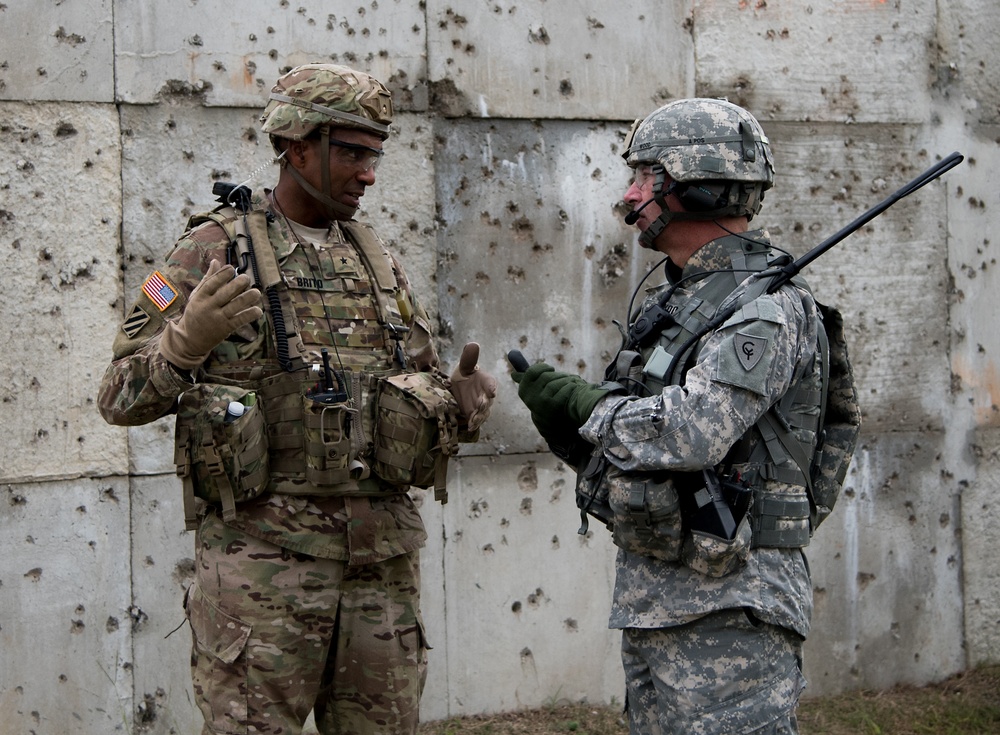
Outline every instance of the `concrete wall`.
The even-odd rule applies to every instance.
[[[171,420],[129,430],[105,426],[93,404],[115,331],[142,278],[169,248],[189,214],[210,207],[213,180],[243,180],[269,160],[268,145],[254,127],[267,90],[283,68],[310,60],[331,60],[368,69],[392,86],[400,113],[376,187],[363,210],[402,257],[436,320],[444,357],[451,362],[467,338],[482,342],[484,366],[502,378],[499,400],[483,438],[452,465],[448,506],[420,497],[432,539],[424,553],[424,608],[433,650],[423,712],[426,719],[539,705],[560,700],[622,701],[623,683],[615,633],[605,630],[615,555],[606,532],[578,536],[572,473],[546,453],[509,381],[503,355],[511,346],[595,380],[614,351],[629,296],[653,261],[620,220],[627,175],[619,156],[630,121],[674,96],[726,96],[754,111],[772,139],[779,174],[761,217],[779,244],[800,255],[954,149],[966,155],[964,164],[892,208],[808,268],[817,295],[846,312],[866,422],[843,498],[809,549],[818,606],[805,654],[810,695],[935,680],[1000,655],[1000,580],[994,560],[1000,544],[1000,437],[996,245],[1000,124],[1000,9],[994,0],[694,0],[690,2],[542,0],[383,0],[220,3],[213,0],[8,0],[0,5],[0,344],[0,552],[0,720],[9,732],[194,733],[198,727],[186,668],[189,639],[179,602],[194,565],[171,466]],[[274,181],[274,170],[264,169],[255,183]]]

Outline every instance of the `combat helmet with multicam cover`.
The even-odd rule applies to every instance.
[[[772,187],[774,168],[769,142],[757,120],[745,109],[721,99],[693,98],[670,102],[644,118],[636,120],[626,140],[626,149],[623,156],[630,167],[650,166],[656,178],[653,187],[654,199],[664,213],[640,236],[640,242],[648,248],[670,221],[685,219],[713,219],[729,216],[746,216],[749,220],[760,210],[764,191]],[[670,193],[676,194],[686,211],[670,212],[664,199]]]
[[[284,149],[279,139],[304,140],[318,131],[323,161],[329,158],[330,128],[358,129],[376,135],[383,140],[388,138],[393,115],[391,93],[380,81],[365,73],[342,65],[313,63],[296,67],[279,78],[270,93],[268,103],[260,117],[262,131],[270,136],[276,152],[281,155]],[[292,167],[287,167],[289,172],[305,190],[327,208],[332,219],[352,218],[356,210],[333,200],[331,195],[328,168],[322,167],[322,192],[314,188]],[[369,149],[379,155],[379,150]],[[377,164],[378,156],[371,163]],[[367,146],[344,146],[358,148]]]

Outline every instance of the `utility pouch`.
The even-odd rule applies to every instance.
[[[614,514],[612,533],[614,544],[631,553],[641,554],[665,561],[677,561],[680,557],[683,533],[679,499],[676,489],[666,473],[625,474],[612,466],[604,476],[608,487],[608,502]]]
[[[444,381],[432,372],[402,373],[379,380],[374,437],[375,444],[373,470],[378,477],[393,485],[410,485],[424,488],[434,485],[436,499],[446,503],[446,479],[448,458],[457,453],[459,407]]]
[[[691,530],[685,538],[682,553],[683,562],[692,569],[707,576],[717,578],[736,572],[744,566],[750,554],[752,532],[748,516],[744,516],[738,525],[732,539],[725,539],[703,531]]]
[[[577,532],[581,535],[587,535],[589,528],[589,516],[596,518],[604,524],[609,530],[613,530],[614,514],[608,502],[608,484],[603,480],[611,464],[603,457],[603,450],[599,447],[595,447],[591,454],[587,464],[582,466],[578,471],[576,487],[576,503],[581,513],[581,525]]]
[[[302,395],[303,411],[305,469],[306,481],[320,488],[344,483],[352,478],[351,458],[351,415],[354,410],[348,400],[330,401],[319,400],[308,394]]]
[[[175,426],[175,469],[184,484],[186,522],[189,527],[196,522],[195,497],[222,506],[224,522],[234,520],[236,503],[255,498],[265,490],[269,479],[268,441],[263,413],[254,393],[235,386],[201,383],[180,395]],[[234,415],[228,411],[231,403],[242,405],[242,415]]]
[[[688,531],[684,538],[681,559],[690,568],[709,577],[722,577],[741,569],[749,557],[753,533],[749,511],[753,501],[753,492],[750,486],[742,481],[738,472],[727,478],[720,478],[714,469],[706,469],[699,473],[687,473],[682,476],[688,482],[682,481],[682,510]]]

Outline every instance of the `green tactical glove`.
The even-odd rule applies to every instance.
[[[205,275],[192,292],[179,320],[167,323],[161,336],[159,348],[162,355],[174,366],[189,370],[200,366],[211,351],[236,330],[259,319],[263,314],[260,304],[261,295],[259,289],[251,288],[252,280],[248,274],[237,274],[232,266],[213,260]]]
[[[578,376],[555,371],[552,367],[544,363],[536,363],[523,372],[512,372],[512,379],[519,384],[518,396],[531,412],[532,418],[542,435],[553,434],[565,434],[568,429],[575,431],[586,422],[596,405],[609,391],[604,388],[589,383]]]

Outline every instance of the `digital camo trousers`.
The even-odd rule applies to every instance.
[[[297,554],[225,526],[210,514],[199,527],[196,554],[196,577],[184,600],[193,634],[192,673],[195,697],[205,719],[203,735],[261,733],[273,735],[298,735],[307,716],[314,708],[317,728],[324,735],[388,735],[415,733],[426,670],[426,648],[419,610],[419,557],[415,552],[363,567]]]
[[[685,625],[652,629],[627,628],[623,631],[622,654],[626,683],[631,735],[793,735],[797,734],[795,711],[805,681],[801,671],[801,636],[789,630],[759,621],[748,611],[738,609],[715,612]]]

